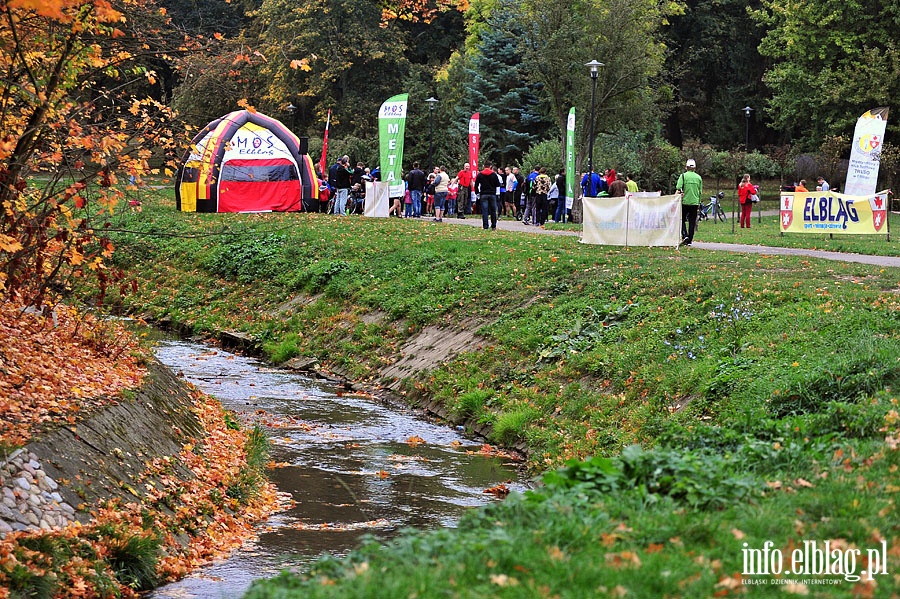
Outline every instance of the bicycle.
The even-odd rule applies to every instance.
[[[727,216],[721,204],[725,194],[721,191],[714,196],[710,196],[710,200],[709,203],[705,204],[701,201],[698,213],[698,221],[705,220],[712,218],[713,222],[720,221],[724,223],[727,221]]]

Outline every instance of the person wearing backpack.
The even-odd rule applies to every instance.
[[[522,222],[525,226],[532,223],[530,222],[535,220],[535,207],[534,184],[535,179],[538,177],[540,170],[540,165],[535,165],[532,172],[525,178],[525,187],[524,192],[526,204],[525,210],[523,214]]]
[[[441,166],[436,169],[435,178],[433,183],[434,187],[434,210],[435,216],[433,220],[436,222],[442,222],[442,218],[444,213],[449,187],[449,177],[445,171],[445,167]]]

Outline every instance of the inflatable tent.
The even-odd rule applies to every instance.
[[[315,210],[318,205],[318,183],[312,161],[307,152],[307,138],[298,138],[279,121],[257,112],[243,110],[233,112],[208,124],[192,141],[191,146],[183,157],[176,178],[176,209],[188,212],[246,212]]]

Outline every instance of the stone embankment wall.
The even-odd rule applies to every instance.
[[[0,480],[5,482],[0,503],[0,535],[13,531],[47,529],[64,526],[75,520],[75,510],[69,503],[65,502],[58,491],[58,483],[45,473],[37,456],[31,452],[20,448],[13,452],[4,462],[0,463]]]
[[[197,442],[203,429],[191,409],[192,402],[187,385],[160,363],[153,361],[148,366],[148,374],[142,387],[111,405],[71,425],[67,425],[45,434],[28,445],[5,456],[0,453],[0,537],[14,530],[34,531],[62,526],[73,521],[88,522],[91,517],[91,510],[104,500],[119,498],[127,502],[140,497],[148,480],[144,480],[147,463],[155,458],[177,455],[185,443]],[[174,474],[187,478],[192,475],[179,462],[173,461]]]

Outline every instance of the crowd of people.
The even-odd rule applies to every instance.
[[[566,194],[565,170],[552,175],[544,167],[536,165],[528,175],[523,175],[517,166],[498,167],[487,161],[479,172],[474,174],[468,161],[455,175],[448,174],[446,166],[435,166],[429,174],[423,171],[417,161],[403,177],[404,196],[391,198],[389,215],[401,218],[430,218],[435,222],[442,222],[445,217],[465,218],[477,214],[481,215],[483,229],[495,229],[499,216],[513,217],[525,224],[543,227],[548,220],[562,224],[572,217]],[[343,215],[363,212],[366,182],[379,180],[379,169],[370,170],[361,161],[351,168],[349,156],[344,155],[328,169],[327,178],[320,175],[319,211]],[[682,197],[682,245],[690,246],[694,238],[703,187],[702,178],[696,171],[696,162],[690,158],[676,183],[676,193]],[[623,197],[628,193],[639,192],[639,187],[630,174],[620,175],[612,168],[598,172],[592,170],[583,174],[580,183],[581,192],[584,197]],[[741,228],[750,228],[752,205],[758,201],[758,186],[750,182],[750,174],[745,174],[738,186]],[[807,191],[805,179],[800,181],[784,191]],[[816,190],[829,191],[829,183],[820,175]]]
[[[389,215],[404,218],[430,218],[435,222],[442,222],[445,217],[465,218],[472,215],[481,215],[485,229],[494,229],[499,216],[513,217],[527,225],[543,227],[548,220],[559,223],[571,219],[571,211],[566,198],[565,174],[562,170],[551,176],[545,167],[537,166],[526,177],[517,166],[498,167],[487,161],[481,171],[474,174],[468,161],[455,175],[448,174],[445,166],[435,166],[427,175],[415,161],[411,169],[403,176],[404,196],[391,198]],[[362,213],[365,195],[365,182],[379,180],[378,168],[371,172],[361,161],[351,169],[349,156],[344,155],[330,167],[326,177],[319,173],[319,211],[342,215]]]

